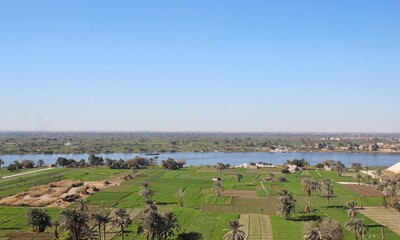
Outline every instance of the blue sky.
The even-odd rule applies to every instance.
[[[0,11],[0,130],[133,131],[151,130],[158,131],[287,131],[400,132],[400,30],[400,1],[131,1],[7,1],[2,1]]]

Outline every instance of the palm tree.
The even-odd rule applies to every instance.
[[[283,190],[277,194],[278,196],[278,203],[276,209],[277,215],[284,217],[285,221],[286,220],[290,217],[291,211],[292,213],[295,209],[295,205],[296,201],[293,197],[292,193],[291,193],[285,189]]]
[[[346,228],[347,226],[348,231],[353,231],[355,234],[355,238],[356,240],[360,240],[363,239],[366,234],[368,230],[366,226],[365,227],[364,219],[363,219],[354,218],[349,221],[345,223]]]
[[[314,179],[310,178],[304,178],[302,181],[302,187],[303,189],[307,194],[309,198],[309,207],[311,210],[311,194],[319,189],[319,185]]]
[[[91,219],[93,223],[97,226],[98,230],[99,239],[101,240],[102,236],[101,232],[103,231],[101,231],[102,221],[103,215],[99,212],[97,213],[95,213],[91,214]]]
[[[351,166],[351,167],[355,172],[359,172],[360,171],[362,167],[361,163],[357,162],[353,162]]]
[[[185,189],[180,189],[178,193],[178,200],[181,207],[183,207],[185,199]]]
[[[77,240],[81,239],[81,236],[84,230],[88,228],[87,225],[89,218],[86,212],[78,211],[77,209],[67,208],[62,211],[60,217],[60,229],[67,230],[69,231],[69,235],[71,239],[72,240]]]
[[[216,168],[219,173],[221,173],[222,169],[226,168],[225,167],[223,163],[217,163]]]
[[[28,224],[33,227],[32,228],[34,232],[44,232],[47,227],[51,227],[52,226],[51,221],[51,219],[49,215],[45,210],[37,208],[32,208],[30,209],[29,209],[27,214],[28,216]]]
[[[96,236],[95,231],[92,230],[88,228],[85,228],[82,230],[81,239],[90,240],[99,240],[98,236]]]
[[[147,239],[155,240],[153,239],[158,238],[161,236],[161,231],[160,227],[164,226],[163,225],[163,219],[161,215],[156,211],[150,211],[142,217],[142,222],[141,226],[145,234]]]
[[[395,201],[397,195],[399,191],[399,190],[398,186],[393,183],[389,182],[384,188],[382,194],[385,200],[385,204],[387,202],[386,199],[389,199],[389,205],[393,205]]]
[[[151,197],[154,193],[154,192],[150,187],[150,186],[148,182],[144,182],[140,184],[141,188],[143,188],[139,191],[139,195],[143,198],[146,199],[150,199]]]
[[[152,199],[146,199],[145,202],[145,206],[144,213],[148,213],[153,211],[157,211],[157,207]]]
[[[329,218],[325,218],[320,221],[314,226],[310,226],[310,227],[306,229],[304,236],[304,240],[340,240],[343,238],[343,234],[341,225],[338,223]]]
[[[354,178],[355,178],[355,179],[358,183],[359,186],[360,184],[360,182],[362,178],[362,175],[359,173],[357,173]]]
[[[322,234],[318,227],[309,227],[311,228],[307,228],[304,235],[304,240],[322,240]]]
[[[160,236],[161,234],[161,239],[166,240],[170,238],[174,235],[174,231],[175,229],[179,230],[180,228],[179,222],[174,213],[170,212],[166,212],[162,218],[162,223],[163,221],[162,228]]]
[[[334,168],[333,166],[334,170],[338,173],[338,176],[342,176],[342,172],[344,171],[345,167],[345,165],[340,161],[338,161],[334,163]]]
[[[77,209],[82,212],[87,212],[89,210],[88,207],[88,203],[86,199],[79,199],[75,202],[78,204],[76,208]]]
[[[1,166],[5,164],[4,160],[0,158],[0,168],[1,168],[3,167]]]
[[[42,159],[39,159],[37,162],[37,166],[39,167],[43,167],[45,163]]]
[[[333,183],[332,183],[331,179],[322,179],[320,184],[321,186],[321,191],[322,195],[326,197],[326,208],[328,208],[330,198],[334,195],[333,187]]]
[[[114,218],[112,218],[112,223],[116,226],[120,228],[121,239],[123,240],[124,238],[124,230],[127,226],[131,224],[132,222],[130,215],[127,213],[125,209],[119,209],[117,210],[116,210]]]
[[[350,217],[354,219],[357,215],[357,212],[355,208],[356,204],[354,201],[348,201],[350,202],[346,202],[346,206],[348,207],[347,214]]]
[[[242,177],[243,179],[243,174],[239,173],[237,173],[236,176],[236,180],[239,182],[241,182]]]
[[[222,191],[224,191],[224,187],[222,185],[221,181],[216,181],[214,185],[213,190],[216,191],[218,197],[219,196],[220,196]]]
[[[105,210],[102,214],[101,222],[103,226],[103,236],[104,240],[106,240],[106,228],[107,224],[111,222],[112,218],[110,216],[110,212],[108,209],[106,212]]]
[[[246,235],[244,231],[239,228],[242,227],[238,220],[232,220],[234,221],[229,221],[229,229],[225,229],[225,231],[228,230],[230,230],[224,235],[223,239],[226,240],[244,240],[246,237]]]
[[[55,220],[52,224],[54,228],[54,235],[55,239],[58,239],[59,237],[59,232],[58,232],[59,230],[60,222],[59,220]]]

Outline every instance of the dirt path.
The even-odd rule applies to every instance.
[[[241,214],[240,217],[239,222],[243,225],[242,229],[246,234],[246,240],[273,240],[272,229],[270,219],[268,215],[252,214]]]
[[[54,169],[54,167],[50,167],[48,168],[37,170],[32,171],[28,172],[21,173],[7,176],[1,177],[1,179],[5,179],[9,178],[16,177],[29,174],[40,172],[49,170]]]
[[[390,229],[394,232],[400,235],[400,213],[394,210],[394,209],[383,207],[364,207],[364,209],[358,211],[367,217]]]
[[[260,183],[262,187],[267,194],[267,196],[271,196],[270,195],[262,182],[261,180]]]

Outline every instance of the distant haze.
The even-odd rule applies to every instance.
[[[0,130],[65,131],[200,131],[243,132],[278,131],[291,132],[400,132],[400,24],[400,1],[341,1],[139,1],[5,1],[0,9]]]

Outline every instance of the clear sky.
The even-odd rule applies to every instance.
[[[3,0],[0,7],[0,130],[133,131],[287,131],[400,132],[400,1],[353,0],[333,1],[237,1],[231,0],[221,1],[41,1]]]

